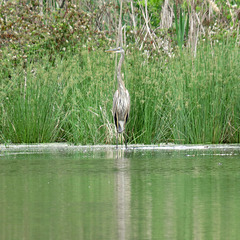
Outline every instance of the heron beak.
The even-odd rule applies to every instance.
[[[104,51],[107,52],[112,53],[117,51],[119,49],[113,48],[115,49],[111,49]]]

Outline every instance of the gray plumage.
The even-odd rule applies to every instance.
[[[123,133],[125,129],[125,125],[128,119],[130,110],[130,96],[128,91],[125,87],[125,85],[122,79],[121,72],[122,62],[123,64],[124,58],[124,53],[125,55],[123,48],[119,47],[119,48],[107,50],[107,52],[112,52],[121,53],[121,57],[118,65],[117,74],[118,89],[116,91],[113,98],[113,107],[112,111],[116,128],[117,130],[117,134],[119,133]],[[127,143],[125,140],[126,146],[127,148]],[[117,135],[117,139],[118,141],[118,136]],[[118,142],[117,141],[117,144],[118,146]]]

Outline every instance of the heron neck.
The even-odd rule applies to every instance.
[[[124,52],[122,52],[121,55],[120,62],[119,60],[117,75],[118,85],[120,89],[125,89],[125,85],[122,79],[121,72],[122,62],[123,64],[124,58]]]

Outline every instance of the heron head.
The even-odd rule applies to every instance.
[[[113,53],[124,53],[124,49],[121,47],[116,48],[107,50],[106,51],[106,52]]]

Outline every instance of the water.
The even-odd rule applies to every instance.
[[[0,239],[8,240],[27,239],[40,240],[44,239],[65,240],[69,239],[120,240],[127,239],[131,240],[170,239],[240,239],[240,147],[236,145],[215,147],[197,146],[165,146],[157,148],[153,147],[132,147],[127,151],[121,150],[117,151],[110,147],[69,147],[65,146],[55,147],[47,147],[42,145],[29,148],[25,146],[18,146],[7,148],[0,145]]]

